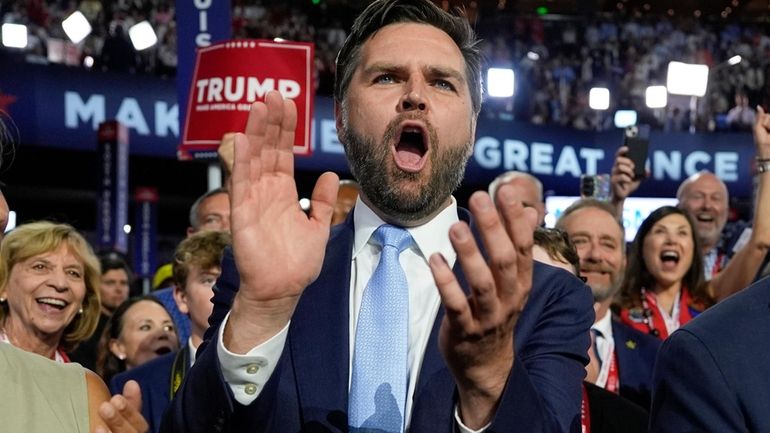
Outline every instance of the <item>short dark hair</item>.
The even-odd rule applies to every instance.
[[[338,54],[336,61],[337,72],[335,77],[334,94],[336,102],[342,103],[355,70],[361,59],[361,46],[380,29],[390,24],[403,23],[415,23],[431,25],[443,31],[452,38],[463,55],[470,94],[474,113],[479,113],[482,99],[482,84],[481,71],[482,55],[478,46],[479,40],[466,18],[458,11],[451,13],[446,12],[428,0],[376,0],[369,5],[356,19],[347,38]]]
[[[225,247],[231,244],[232,240],[231,236],[228,232],[212,230],[196,233],[185,239],[178,245],[175,251],[172,265],[174,281],[180,290],[186,291],[186,281],[190,271],[191,266],[195,265],[199,267],[203,270],[219,267]]]
[[[190,208],[189,219],[191,227],[197,230],[200,226],[200,222],[198,219],[198,210],[202,203],[207,199],[213,196],[220,194],[228,194],[228,190],[224,187],[220,187],[209,191],[198,197]]]
[[[575,275],[579,277],[580,261],[577,251],[568,234],[562,230],[554,228],[548,228],[536,227],[534,234],[534,244],[541,247],[548,255],[552,259],[561,262],[565,261],[573,267]]]
[[[129,284],[131,284],[133,280],[133,272],[125,260],[121,257],[119,253],[111,252],[100,254],[99,259],[101,267],[101,276],[112,270],[124,270],[128,278]]]

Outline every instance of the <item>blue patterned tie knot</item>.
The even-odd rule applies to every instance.
[[[357,323],[349,399],[349,424],[351,433],[375,432],[380,433],[403,433],[405,424],[404,420],[407,388],[408,364],[408,315],[409,309],[407,280],[399,261],[399,254],[414,242],[409,233],[404,229],[389,225],[382,225],[373,233],[373,239],[382,246],[379,262],[364,290]]]
[[[385,247],[392,247],[396,248],[398,253],[402,252],[412,244],[412,238],[408,231],[404,229],[390,225],[380,225],[375,231],[372,236],[377,243],[383,247],[383,251],[382,254],[385,254]]]

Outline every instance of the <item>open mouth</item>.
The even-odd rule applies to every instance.
[[[158,355],[164,355],[173,351],[172,347],[168,346],[161,346],[157,348],[156,347],[155,353]]]
[[[398,167],[405,171],[414,172],[421,170],[425,163],[425,156],[428,150],[428,142],[426,130],[422,125],[407,123],[402,126],[395,145],[395,160]]]
[[[62,310],[67,307],[69,303],[63,300],[55,298],[43,297],[41,298],[37,298],[36,301],[39,304],[47,306],[53,308],[57,310]]]
[[[663,250],[665,251],[661,252],[660,258],[663,264],[674,265],[678,264],[680,257],[679,253],[675,251],[667,250]]]
[[[713,215],[709,214],[698,214],[695,219],[699,222],[710,223],[714,221],[715,219]]]

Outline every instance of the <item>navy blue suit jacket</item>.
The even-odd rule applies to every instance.
[[[154,433],[159,431],[163,414],[170,404],[170,388],[172,368],[177,353],[168,353],[135,368],[114,376],[110,383],[110,390],[113,395],[121,393],[125,384],[129,380],[134,380],[139,383],[142,396],[142,414],[149,424],[149,432]],[[181,350],[189,350],[186,343]]]
[[[229,307],[240,283],[231,250],[226,250],[213,301],[215,305],[206,338],[210,343],[199,348],[195,364],[187,375],[164,420],[162,432],[347,432],[348,381],[349,375],[349,301],[351,258],[354,233],[351,217],[346,222],[333,228],[320,276],[304,292],[293,315],[285,347],[275,370],[257,399],[247,407],[237,403],[223,377],[217,355],[217,330]],[[590,342],[588,330],[594,318],[590,289],[565,270],[535,263],[533,285],[527,304],[516,325],[515,336],[515,362],[490,431],[502,432],[578,431],[582,381]],[[410,432],[454,432],[453,412],[456,400],[455,383],[438,350],[438,332],[444,313],[443,306],[438,313],[424,357],[414,396]],[[454,270],[464,288],[468,284],[457,265]],[[468,221],[471,215],[460,209],[460,217]]]
[[[620,395],[646,409],[650,408],[652,389],[652,380],[655,361],[661,342],[658,338],[648,335],[621,323],[613,318],[612,323],[613,338],[618,362],[618,369],[620,384]]]
[[[670,336],[662,345],[655,370],[651,422],[651,432],[770,432],[770,278],[765,278],[707,310]]]

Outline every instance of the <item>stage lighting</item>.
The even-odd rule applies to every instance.
[[[666,87],[661,85],[651,86],[647,87],[645,94],[645,98],[646,104],[648,108],[662,108],[666,107],[667,103],[667,95],[668,93]]]
[[[25,48],[28,42],[27,33],[27,26],[19,24],[6,23],[2,25],[2,42],[4,46],[12,48]]]
[[[73,43],[77,44],[87,37],[92,32],[92,27],[84,15],[79,11],[75,11],[61,23],[65,33]]]
[[[671,61],[668,66],[667,81],[666,87],[669,93],[673,94],[702,97],[706,92],[708,80],[709,67],[705,65],[695,64],[689,64]]]
[[[634,110],[616,110],[614,117],[614,123],[617,128],[624,128],[636,125],[637,121],[637,112]]]
[[[609,89],[600,87],[595,87],[590,89],[589,96],[589,105],[591,109],[598,110],[608,110],[610,103],[610,93]]]
[[[151,25],[148,21],[143,21],[132,26],[129,30],[129,35],[134,48],[139,51],[149,48],[156,44],[158,40],[156,35]]]
[[[515,79],[515,74],[512,69],[500,68],[489,68],[487,76],[487,85],[488,95],[492,97],[510,97],[514,95]]]

